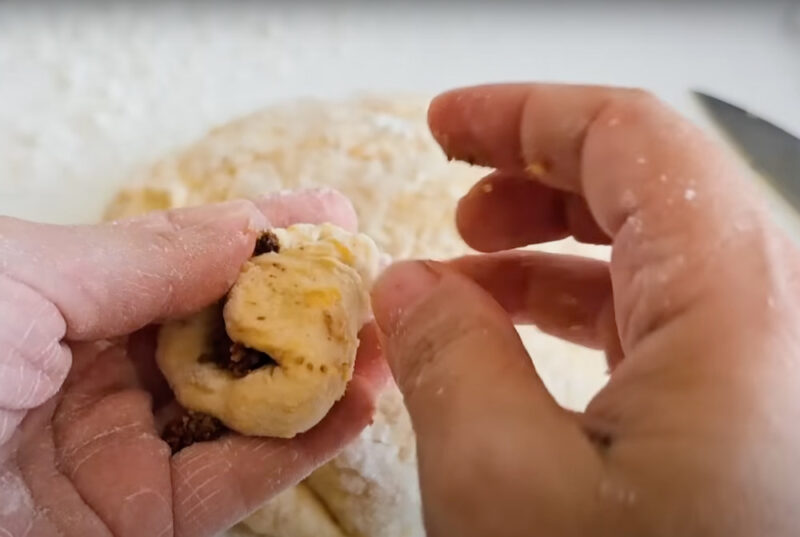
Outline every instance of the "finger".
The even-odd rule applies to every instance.
[[[70,352],[51,335],[64,334],[64,322],[59,312],[52,304],[30,288],[0,274],[0,443],[5,441],[23,416],[25,410],[39,406],[52,396],[64,380],[70,365]]]
[[[269,219],[272,225],[276,227],[283,227],[300,222],[316,224],[331,223],[352,232],[358,231],[358,220],[353,205],[347,197],[335,190],[327,188],[295,191],[284,191],[256,200],[256,204]]]
[[[497,171],[479,181],[459,203],[456,215],[456,221],[459,232],[470,246],[480,251],[495,251],[513,248],[527,244],[557,240],[567,236],[563,193],[531,180],[520,173]]]
[[[108,537],[112,535],[103,520],[92,510],[60,468],[60,459],[55,447],[51,420],[60,401],[58,395],[39,407],[28,412],[12,444],[0,447],[0,452],[9,448],[13,451],[11,459],[3,467],[13,472],[15,458],[19,472],[16,478],[9,479],[9,475],[2,476],[4,486],[0,488],[1,505],[19,505],[20,509],[0,510],[0,527],[9,530],[10,535],[57,535],[67,537],[91,536]],[[29,500],[20,502],[24,498]]]
[[[374,328],[368,327],[362,332],[355,372],[345,395],[319,424],[309,431],[290,440],[263,439],[231,435],[214,442],[196,444],[183,450],[173,457],[172,478],[175,494],[174,501],[176,536],[196,537],[215,535],[239,521],[280,491],[300,481],[316,468],[331,458],[368,425],[374,412],[377,395],[388,379],[387,366],[380,357]]]
[[[444,429],[437,429],[442,419],[437,413],[423,411],[436,399],[438,390],[449,392],[448,400],[456,400],[461,404],[479,406],[483,398],[489,396],[464,398],[472,382],[492,382],[509,375],[531,393],[532,401],[541,406],[542,416],[557,422],[562,416],[562,412],[539,379],[507,315],[489,295],[464,277],[437,264],[418,262],[401,262],[390,267],[379,279],[373,291],[373,305],[377,323],[384,338],[384,349],[396,380],[404,394],[418,434],[444,434]]]
[[[273,215],[284,226],[299,218],[330,221],[352,228],[354,217],[350,206],[342,196],[331,191],[309,191],[268,197],[258,202],[267,211],[266,216],[251,202],[240,200],[221,204],[149,214],[142,217],[96,226],[57,226],[38,224],[7,218],[0,219],[0,255],[5,259],[4,276],[35,290],[57,307],[66,322],[66,338],[88,340],[127,333],[163,317],[181,316],[201,308],[219,297],[230,287],[242,263],[251,254],[256,235],[266,227]]]
[[[569,193],[565,193],[565,208],[567,227],[571,236],[577,241],[589,244],[606,245],[611,244],[611,239],[607,233],[599,227],[592,214],[584,198],[578,195]]]
[[[266,219],[251,202],[235,201],[216,205],[149,214],[143,217],[95,226],[59,226],[38,224],[7,218],[0,219],[0,232],[4,239],[0,246],[0,254],[6,261],[4,272],[7,277],[33,289],[58,308],[66,323],[66,337],[72,339],[96,339],[127,333],[162,317],[185,314],[206,305],[225,292],[235,277],[241,264],[252,251],[256,233],[266,227]]]
[[[85,344],[74,349],[76,365],[65,384],[61,401],[52,419],[52,430],[59,470],[72,484],[82,499],[114,535],[170,535],[172,528],[172,503],[169,464],[170,450],[159,437],[154,425],[150,397],[141,387],[136,369],[122,347],[112,346],[103,350],[103,345]]]
[[[584,481],[597,474],[595,454],[579,426],[551,397],[536,372],[508,316],[490,296],[470,280],[439,265],[411,262],[392,265],[377,283],[372,295],[376,319],[384,338],[383,347],[410,414],[417,439],[427,528],[434,535],[489,535],[497,525],[489,515],[480,528],[466,528],[462,513],[468,506],[479,504],[515,480],[520,468],[512,469],[504,461],[513,460],[531,468],[531,475],[536,475],[542,503],[533,502],[528,508],[542,510],[547,534],[572,534],[555,531],[564,518],[548,515],[547,509],[565,499],[570,506],[579,506],[588,499]],[[519,443],[496,442],[510,430],[536,432]],[[563,479],[577,471],[581,479]]]
[[[608,103],[636,93],[630,90],[600,87],[541,84],[504,84],[480,86],[448,92],[434,99],[430,106],[428,118],[432,133],[449,157],[495,168],[527,171],[531,178],[546,182],[550,178],[558,178],[550,185],[563,190],[580,191],[579,178],[583,139],[587,130],[600,110]]]
[[[523,172],[501,170],[493,173],[479,181],[459,202],[456,217],[459,232],[470,246],[480,251],[497,251],[561,239],[569,235],[580,241],[598,244],[608,244],[610,239],[597,225],[590,213],[583,198],[548,187],[532,179]]]
[[[477,283],[496,300],[517,324],[535,324],[541,331],[568,341],[589,347],[609,351],[618,349],[618,335],[613,313],[613,295],[607,263],[587,258],[525,251],[514,251],[488,255],[467,256],[452,261],[447,265]]]
[[[762,296],[776,293],[775,281],[753,287],[753,280],[763,281],[764,265],[772,265],[777,238],[763,240],[762,230],[770,226],[759,203],[741,179],[741,168],[701,133],[655,99],[641,91],[604,88],[530,84],[471,88],[443,95],[432,103],[429,115],[432,130],[450,157],[476,159],[481,164],[526,171],[531,178],[549,186],[582,195],[592,216],[604,233],[613,238],[612,278],[617,298],[617,311],[623,346],[629,348],[687,311],[702,296],[720,324],[749,322],[740,311],[766,310]],[[748,294],[739,300],[743,308],[730,308],[730,289],[748,286]]]

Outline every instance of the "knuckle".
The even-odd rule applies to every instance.
[[[641,88],[633,88],[629,90],[630,98],[631,102],[659,102],[658,98],[651,91]]]
[[[593,122],[593,126],[607,127],[618,123],[620,119],[637,122],[645,118],[654,116],[665,109],[664,103],[653,93],[645,89],[633,88],[616,95],[609,100],[598,112]]]
[[[636,88],[631,90],[626,99],[616,102],[616,105],[624,109],[622,111],[632,115],[637,118],[650,116],[665,109],[665,103],[653,93],[648,90]]]
[[[42,404],[59,390],[69,370],[70,362],[68,354],[60,342],[65,330],[63,318],[54,304],[32,288],[6,275],[0,274],[0,339],[10,343],[0,349],[0,406],[12,410],[19,410],[33,408]]]

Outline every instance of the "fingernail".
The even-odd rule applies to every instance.
[[[383,334],[394,334],[399,323],[408,311],[430,294],[440,281],[443,268],[438,263],[423,261],[404,261],[390,266],[380,277],[372,290],[372,302],[375,319]]]
[[[268,227],[268,222],[264,215],[252,202],[244,200],[234,200],[226,202],[175,210],[172,216],[172,220],[179,228],[188,228],[196,226],[209,226],[227,230],[240,226],[243,231],[262,231]]]

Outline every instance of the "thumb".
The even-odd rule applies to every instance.
[[[242,262],[252,250],[257,228],[267,224],[263,214],[250,202],[238,201],[219,205],[151,214],[144,217],[99,226],[56,226],[0,217],[0,341],[7,344],[0,349],[0,444],[8,439],[27,410],[43,403],[59,389],[71,366],[71,352],[62,339],[91,339],[121,335],[166,316],[183,313],[204,306],[223,294]]]
[[[241,264],[251,252],[257,231],[266,227],[267,220],[253,203],[242,200],[207,206],[148,214],[142,217],[94,226],[61,226],[41,224],[0,217],[0,257],[5,261],[1,275],[12,284],[30,289],[55,307],[63,318],[66,339],[87,340],[122,335],[164,317],[188,313],[206,305],[223,294],[236,275]]]
[[[383,335],[385,352],[404,397],[417,436],[420,476],[429,535],[493,535],[493,528],[506,527],[515,516],[544,530],[542,534],[558,534],[576,524],[575,517],[563,516],[552,504],[574,507],[586,496],[584,481],[600,468],[593,447],[571,414],[560,407],[545,388],[507,314],[488,294],[470,280],[438,264],[423,262],[405,262],[390,267],[377,283],[373,292],[374,315]],[[536,479],[520,483],[525,472]],[[472,513],[468,526],[463,513]],[[496,495],[508,495],[507,502]]]
[[[307,190],[266,196],[254,202],[243,200],[148,214],[140,217],[94,226],[56,226],[0,217],[0,277],[33,291],[55,307],[63,318],[67,340],[89,340],[125,334],[152,322],[193,312],[217,299],[227,291],[239,272],[241,265],[252,253],[256,235],[270,225],[282,227],[298,222],[329,222],[351,229],[356,227],[355,214],[348,200],[333,190]]]

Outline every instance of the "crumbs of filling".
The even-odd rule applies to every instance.
[[[263,254],[273,252],[279,252],[280,246],[279,241],[276,235],[270,231],[266,231],[259,236],[256,241],[253,256],[257,256]]]
[[[199,357],[199,362],[204,363],[212,363],[222,369],[227,371],[236,378],[242,378],[251,372],[264,367],[277,365],[277,363],[269,354],[253,349],[232,341],[227,333],[222,315],[220,305],[216,322],[209,332],[209,340],[207,344],[208,351]]]
[[[185,413],[166,424],[161,436],[169,446],[173,454],[197,442],[210,441],[220,437],[228,430],[219,420],[207,414],[191,411]]]

